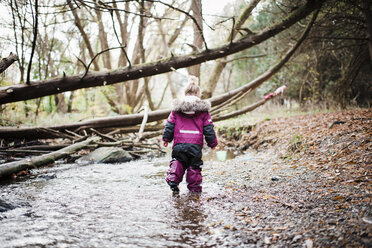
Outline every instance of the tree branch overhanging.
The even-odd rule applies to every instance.
[[[293,12],[279,23],[267,28],[259,33],[248,36],[241,39],[215,49],[204,51],[200,53],[177,57],[172,57],[165,60],[157,61],[152,63],[141,65],[136,65],[129,68],[118,69],[106,72],[94,72],[88,73],[83,80],[81,75],[68,76],[40,81],[31,82],[31,85],[15,85],[0,88],[0,104],[31,99],[53,94],[85,88],[107,85],[118,83],[141,78],[147,76],[151,76],[194,65],[219,58],[244,50],[262,42],[272,37],[293,25],[293,24],[309,15],[314,10],[318,8],[325,0],[308,0],[307,3]]]

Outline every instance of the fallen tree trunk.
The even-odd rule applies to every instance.
[[[128,125],[129,126],[128,122],[133,123],[132,127],[122,128],[110,132],[109,135],[117,133],[128,133],[137,132],[141,127],[133,127],[133,125],[138,124],[137,121],[140,121],[143,115],[128,115],[106,118],[96,119],[84,122],[67,125],[44,128],[0,128],[0,138],[15,138],[32,139],[55,138],[60,138],[59,134],[70,128],[86,129],[88,130],[93,127],[97,129],[109,127],[111,129],[117,125],[121,127]],[[220,121],[234,117],[248,112],[253,110],[266,103],[271,98],[263,99],[249,106],[223,116],[218,115],[212,118],[215,121]],[[165,119],[169,116],[171,110],[163,110],[161,111],[154,111],[148,114],[149,122]],[[144,127],[143,131],[157,131],[163,129],[164,125],[148,125]],[[50,132],[49,130],[54,128],[60,131]],[[149,119],[151,114],[151,120]],[[45,132],[42,130],[48,130]]]
[[[10,138],[14,139],[15,138],[30,140],[35,139],[60,138],[69,138],[72,137],[63,132],[70,130],[74,132],[77,132],[81,130],[88,130],[91,128],[98,129],[107,128],[124,127],[128,127],[137,125],[141,123],[143,119],[143,114],[135,114],[131,115],[124,115],[112,117],[108,117],[95,119],[81,122],[63,125],[56,126],[52,126],[47,128],[39,128],[27,127],[23,128],[5,127],[0,127],[0,138],[8,139]],[[148,122],[152,122],[166,119],[170,115],[170,110],[161,110],[148,113]],[[148,126],[147,125],[148,129],[145,127],[144,131],[154,131],[159,129]],[[127,132],[136,132],[140,129],[133,128],[129,128]],[[49,131],[54,129],[54,132]]]
[[[53,152],[33,158],[29,159],[25,159],[18,161],[11,162],[0,165],[0,178],[3,178],[27,169],[31,169],[39,167],[45,165],[53,163],[57,160],[65,157],[85,147],[91,143],[98,140],[98,137],[93,137],[84,141],[69,146],[54,152]]]
[[[11,52],[7,58],[2,58],[2,60],[0,62],[0,73],[4,72],[8,67],[16,61],[18,60],[18,59],[17,55],[16,55]]]
[[[53,126],[46,128],[37,128],[27,127],[23,128],[5,127],[0,128],[0,138],[9,138],[32,139],[59,138],[66,136],[68,136],[64,138],[72,137],[64,132],[68,130],[75,132],[82,130],[89,130],[89,128],[100,129],[104,128],[127,127],[134,126],[141,123],[143,118],[143,114],[133,114],[131,115],[123,115],[111,117],[107,117],[94,119],[70,124],[63,125]],[[170,110],[160,110],[148,113],[148,122],[151,122],[165,119],[170,115]],[[49,131],[54,129],[54,132]]]
[[[173,57],[163,60],[141,65],[137,65],[121,69],[114,70],[106,72],[90,72],[83,75],[65,76],[41,81],[33,82],[29,85],[14,85],[0,88],[0,104],[37,98],[44,96],[85,88],[108,85],[155,75],[172,71],[173,70],[203,63],[207,61],[213,60],[224,57],[239,52],[257,45],[281,32],[307,16],[314,10],[327,0],[308,0],[304,5],[298,8],[280,22],[271,26],[256,34],[252,34],[248,36],[215,49],[206,50],[200,53],[177,57]]]

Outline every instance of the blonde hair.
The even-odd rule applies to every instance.
[[[192,96],[190,95],[196,96],[200,95],[200,88],[198,84],[198,78],[194,76],[189,76],[188,80],[188,84],[185,89],[185,95],[188,96]]]

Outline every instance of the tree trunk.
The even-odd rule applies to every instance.
[[[65,98],[65,97],[62,93],[60,94],[55,95],[55,101],[56,111],[60,112],[64,114],[67,113],[67,106]]]
[[[350,101],[350,96],[349,91],[359,72],[362,66],[366,63],[369,58],[369,54],[366,47],[361,47],[350,59],[345,67],[345,71],[342,71],[342,75],[341,79],[337,83],[336,92],[335,97],[337,102],[343,110],[348,105],[348,101]]]
[[[163,44],[164,52],[164,54],[166,57],[171,55],[169,51],[169,48],[170,42],[167,42],[166,40],[165,33],[164,33],[161,20],[158,20],[158,25]],[[172,81],[171,80],[171,73],[167,73],[168,84],[170,88],[171,94],[173,99],[177,98],[177,94]]]
[[[202,98],[208,98],[212,97],[214,91],[219,80],[221,74],[227,63],[223,61],[217,60],[214,65],[213,70],[212,68],[212,73],[208,80],[203,86],[202,94]],[[252,0],[245,10],[243,11],[232,30],[232,32],[226,40],[226,42],[229,42],[235,39],[238,33],[237,30],[241,29],[241,28],[248,18],[250,17],[251,13],[260,1],[261,0]]]
[[[95,55],[95,53],[94,53],[88,36],[84,30],[79,17],[74,6],[72,5],[71,0],[69,0],[68,3],[74,17],[75,23],[75,24],[80,32],[80,33],[82,36],[89,53],[90,58],[92,59]],[[94,60],[93,63],[95,70],[99,71],[100,69],[98,63],[98,61]]]
[[[363,0],[362,6],[363,4],[363,11],[365,15],[366,19],[367,32],[368,36],[368,43],[370,58],[372,61],[372,12],[371,5],[369,0]]]
[[[2,58],[2,60],[0,62],[0,73],[4,72],[8,67],[16,61],[18,60],[18,59],[17,55],[16,55],[11,52],[7,58]]]
[[[96,14],[96,21],[98,26],[99,32],[99,38],[101,46],[101,50],[104,51],[104,50],[108,50],[109,48],[106,31],[105,31],[102,19],[102,13],[100,9],[96,6],[95,10]],[[105,68],[108,69],[112,69],[111,62],[111,56],[110,51],[106,51],[106,52],[102,54],[104,65]],[[95,3],[97,6],[96,0]]]
[[[113,1],[113,8],[114,6],[116,16],[119,23],[121,38],[121,45],[129,44],[128,25],[128,18],[129,16],[130,15],[126,14],[130,12],[129,1],[125,2],[124,22],[121,18],[120,15],[121,12],[117,10],[118,8],[116,2],[117,1]],[[123,67],[127,65],[127,58],[125,53],[127,50],[126,46],[124,49],[124,51],[122,50],[121,49],[120,58],[118,62],[118,67]]]
[[[194,35],[193,40],[193,52],[197,52],[202,50],[203,42],[203,24],[202,9],[202,5],[201,0],[192,0],[191,9],[193,13],[193,18],[195,19],[196,23],[194,21],[193,26],[193,31]],[[198,78],[200,78],[200,64],[198,64],[188,68],[188,73],[197,77]]]
[[[0,104],[36,98],[48,95],[84,88],[113,84],[159,74],[171,71],[175,69],[187,67],[223,57],[244,50],[260,43],[288,28],[298,21],[304,18],[308,15],[315,9],[319,7],[321,0],[309,0],[306,4],[293,12],[281,22],[270,27],[257,34],[253,34],[249,36],[215,49],[213,49],[196,54],[171,58],[142,65],[133,66],[129,68],[119,69],[107,72],[91,72],[84,76],[80,75],[68,76],[35,82],[30,85],[15,85],[0,88]]]
[[[30,159],[30,158],[25,159],[18,161],[7,163],[0,165],[0,178],[7,177],[15,173],[17,173],[23,170],[36,168],[45,165],[53,163],[57,160],[66,157],[71,154],[85,147],[89,144],[100,139],[97,137],[93,137],[79,143],[74,144],[54,152],[36,157]]]
[[[125,10],[127,13],[124,12],[124,20],[123,22],[120,16],[121,12],[117,10],[117,5],[115,1],[113,1],[113,5],[118,22],[119,23],[121,40],[121,46],[123,46],[127,44],[129,44],[128,25],[128,20],[129,16],[130,15],[126,14],[130,12],[129,2],[125,2]],[[124,106],[126,105],[128,101],[126,95],[126,84],[116,84],[115,86],[117,97],[117,101],[119,105],[119,106]],[[127,47],[120,49],[120,58],[118,62],[118,67],[124,67],[128,64],[127,57]],[[125,114],[127,110],[122,107],[118,110],[120,114]]]

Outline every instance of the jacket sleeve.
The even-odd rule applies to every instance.
[[[212,121],[211,117],[209,113],[208,112],[204,121],[203,128],[203,133],[208,146],[212,148],[218,145],[217,137],[214,129],[214,125]]]
[[[174,136],[175,120],[176,117],[173,112],[171,112],[165,125],[165,126],[162,138],[164,142],[170,142],[172,141]]]

